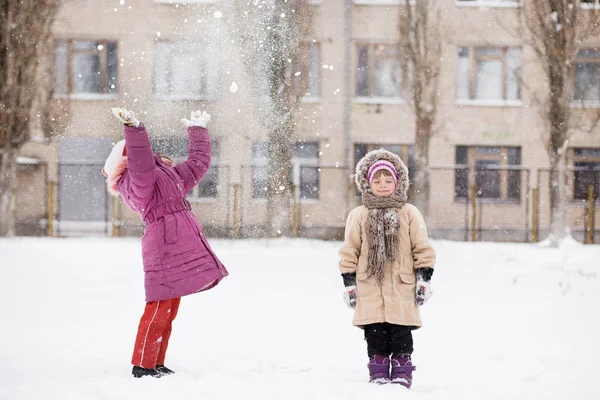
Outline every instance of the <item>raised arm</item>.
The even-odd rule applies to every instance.
[[[124,124],[124,130],[130,193],[136,201],[144,201],[152,195],[155,179],[155,163],[148,134],[144,126],[136,118],[133,112],[118,108],[112,110],[114,115]]]
[[[205,112],[196,111],[192,113],[191,120],[185,119],[181,120],[188,128],[188,156],[187,160],[176,165],[174,168],[176,172],[182,179],[185,193],[189,192],[201,181],[208,171],[210,166],[212,152],[212,148],[209,133],[206,126],[211,116]]]

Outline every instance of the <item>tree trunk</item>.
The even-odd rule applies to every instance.
[[[411,201],[421,212],[427,223],[429,217],[430,191],[429,156],[429,148],[432,126],[432,121],[427,118],[417,118],[416,125],[413,174],[413,197]]]
[[[550,204],[551,214],[549,239],[552,246],[557,247],[561,241],[565,239],[569,234],[567,223],[567,179],[566,156],[563,152],[557,152],[550,156],[550,176],[549,182]]]
[[[16,150],[7,146],[0,155],[1,160],[0,163],[0,237],[11,236],[15,236],[15,195],[17,184],[17,177]]]
[[[268,169],[269,173],[268,185],[267,208],[267,226],[269,237],[289,236],[291,231],[290,206],[291,200],[291,173],[292,145],[291,140],[293,135],[288,131],[284,123],[283,126],[278,129],[271,131],[269,135],[268,145],[269,159],[270,161]]]
[[[310,26],[310,20],[307,3],[287,1],[274,0],[269,23],[270,28],[266,34],[266,44],[269,67],[270,115],[267,122],[269,170],[267,204],[267,232],[271,237],[290,236],[291,230],[291,210],[292,194],[291,188],[292,178],[291,172],[293,147],[295,140],[295,125],[294,120],[303,92],[303,82],[295,82],[295,72],[304,70],[305,57],[302,53],[302,42],[305,38]]]

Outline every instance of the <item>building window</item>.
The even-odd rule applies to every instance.
[[[188,194],[188,198],[217,198],[219,190],[219,146],[217,141],[211,141],[212,149],[211,165],[208,172],[197,186]],[[152,139],[152,147],[153,151],[158,152],[171,158],[177,163],[187,160],[188,154],[188,138],[162,137]]]
[[[600,102],[600,50],[587,49],[579,51],[575,62],[574,85],[574,100],[587,102],[598,103]]]
[[[577,148],[570,151],[570,156],[573,161],[573,199],[587,201],[589,196],[589,187],[593,185],[594,191],[594,200],[600,199],[600,148]]]
[[[600,9],[600,0],[581,0],[581,8],[586,9]]]
[[[386,144],[372,144],[356,143],[354,146],[354,161],[355,169],[357,163],[370,151],[382,148],[387,150],[399,156],[409,170],[409,181],[412,181],[413,177],[414,155],[414,145]],[[360,193],[356,187],[355,195],[360,197]],[[409,200],[411,196],[409,192]]]
[[[462,100],[488,100],[497,101],[520,100],[521,96],[520,82],[521,54],[520,48],[514,47],[458,47],[457,79],[457,99]]]
[[[218,78],[214,52],[202,42],[194,41],[171,41],[161,40],[156,43],[154,78],[154,95],[173,99],[210,99],[216,92]]]
[[[479,198],[503,201],[520,201],[521,179],[520,167],[521,161],[520,147],[464,146],[456,146],[455,192],[455,199],[460,200],[470,199],[470,189],[474,184],[477,189],[477,194]]]
[[[252,165],[251,169],[252,177],[252,198],[259,199],[267,198],[268,188],[268,147],[266,141],[254,141],[252,145]]]
[[[319,199],[319,180],[320,170],[318,166],[319,162],[319,146],[318,142],[299,142],[294,145],[293,155],[291,162],[291,182],[296,185],[299,199]],[[258,199],[263,198],[267,198],[268,190],[268,179],[269,175],[268,166],[268,143],[265,141],[254,141],[252,147],[252,197]]]
[[[457,0],[459,5],[465,5],[488,6],[496,6],[500,7],[505,6],[518,6],[522,0]]]
[[[89,41],[68,39],[70,40],[58,40],[55,45],[55,70],[54,79],[55,93],[59,95],[82,94],[113,94],[118,93],[118,64],[117,43],[113,41]]]
[[[357,46],[358,54],[358,62],[356,76],[356,87],[355,92],[356,96],[366,98],[370,97],[397,98],[407,98],[409,90],[408,80],[409,70],[404,71],[400,59],[401,52],[399,45],[389,44],[360,44]]]
[[[307,60],[307,64],[303,66],[303,71],[297,71],[301,73],[297,77],[298,79],[297,84],[302,85],[304,92],[303,94],[305,98],[316,98],[320,97],[320,44],[316,42],[305,43],[302,50],[303,52],[303,58]]]
[[[354,0],[354,4],[361,5],[401,5],[405,4],[405,0]],[[414,5],[416,0],[410,0],[410,5]]]
[[[292,180],[298,189],[298,195],[300,199],[319,199],[320,192],[319,187],[320,170],[318,166],[319,162],[319,142],[299,142],[295,144],[292,160]]]
[[[216,0],[152,0],[156,3],[175,4],[200,4],[204,3],[208,4],[215,3],[218,1]]]

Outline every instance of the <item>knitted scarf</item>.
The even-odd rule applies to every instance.
[[[368,248],[368,253],[367,276],[374,276],[378,285],[381,286],[384,276],[386,262],[396,260],[399,243],[399,226],[400,220],[398,210],[404,206],[405,200],[400,196],[394,193],[390,196],[376,196],[370,193],[363,192],[362,197],[363,204],[369,209],[366,226],[366,232]]]

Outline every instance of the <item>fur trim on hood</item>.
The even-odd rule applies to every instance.
[[[127,169],[128,161],[127,156],[122,156],[120,160],[116,164],[111,174],[107,176],[106,183],[108,192],[113,196],[119,196],[119,191],[117,185],[118,182],[121,178]]]
[[[367,176],[368,168],[375,162],[379,160],[385,160],[391,162],[394,166],[398,175],[398,185],[397,183],[395,194],[400,196],[404,202],[407,200],[409,182],[408,173],[408,169],[399,156],[384,149],[378,149],[368,152],[357,164],[355,174],[355,181],[358,188],[361,193],[367,193],[372,194]]]

